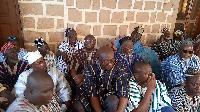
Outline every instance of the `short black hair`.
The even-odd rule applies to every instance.
[[[132,40],[133,41],[131,37],[127,36],[125,37],[123,37],[123,38],[119,40],[120,46],[125,42],[128,40]]]

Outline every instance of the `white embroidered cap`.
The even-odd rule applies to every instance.
[[[23,58],[28,61],[29,64],[31,64],[37,60],[38,59],[42,57],[43,57],[38,50],[33,52],[28,52]]]

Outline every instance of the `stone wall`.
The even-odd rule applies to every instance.
[[[35,50],[36,48],[32,42],[41,35],[50,46],[51,50],[55,52],[60,43],[64,40],[67,40],[64,37],[64,33],[65,29],[69,27],[73,27],[77,32],[79,41],[83,39],[87,34],[91,34],[95,36],[97,40],[97,47],[108,44],[120,35],[130,35],[134,28],[139,25],[143,27],[145,31],[142,38],[142,42],[147,45],[151,44],[154,41],[161,35],[161,29],[165,27],[169,28],[171,32],[173,31],[175,24],[180,0],[18,0],[19,2],[21,20],[22,20],[23,33],[24,37],[25,48],[29,50]]]

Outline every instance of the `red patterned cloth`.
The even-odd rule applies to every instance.
[[[3,54],[8,50],[14,47],[14,44],[13,44],[9,42],[7,44],[6,42],[3,46],[2,48],[1,46],[1,51]]]

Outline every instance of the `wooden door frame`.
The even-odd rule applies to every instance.
[[[17,36],[19,39],[19,45],[22,47],[24,47],[24,41],[22,33],[22,23],[20,18],[21,18],[20,14],[19,3],[18,5],[18,0],[14,0],[15,8],[16,14],[15,12],[17,19],[16,17],[17,21],[16,19],[18,25],[17,26],[18,30],[17,28],[18,35]],[[17,34],[17,33],[16,32],[16,34]]]

